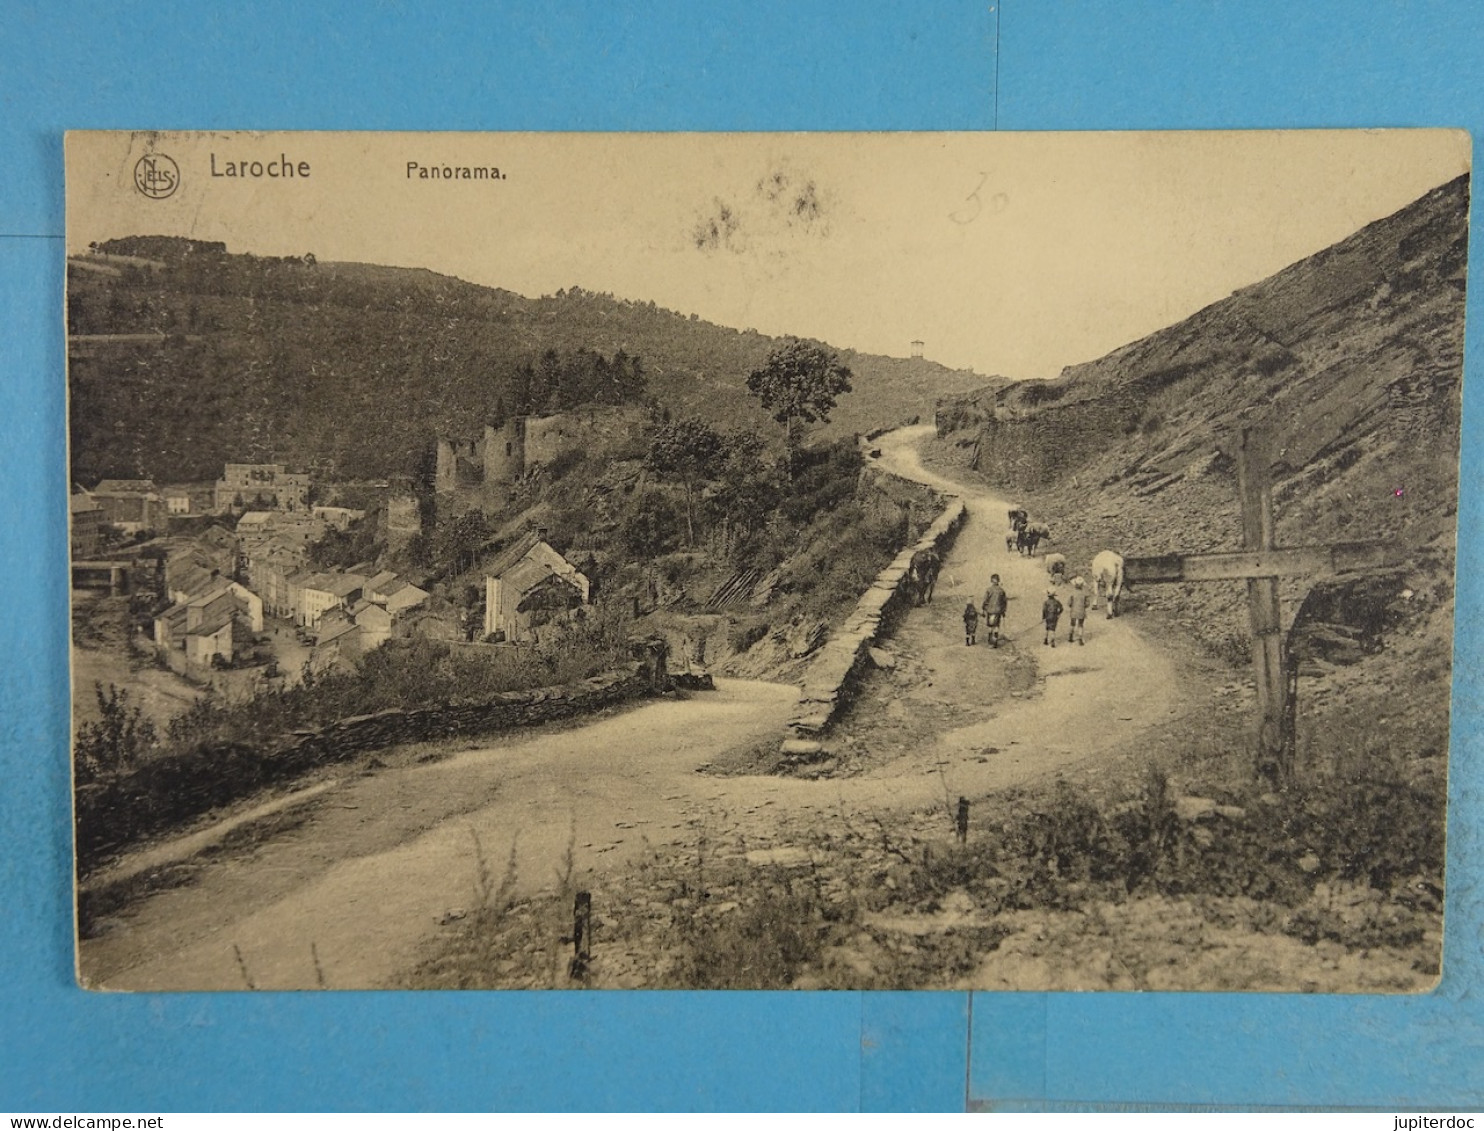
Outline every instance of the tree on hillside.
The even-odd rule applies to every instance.
[[[784,428],[788,473],[793,477],[800,430],[804,424],[827,421],[839,395],[850,392],[852,373],[831,349],[796,339],[790,339],[771,352],[764,366],[752,372],[747,379],[747,388]]]
[[[698,418],[689,417],[663,425],[653,436],[646,459],[646,467],[660,477],[680,482],[684,491],[687,545],[694,547],[694,499],[697,488],[706,481],[715,478],[720,470],[726,454],[725,439],[706,422]]]
[[[725,439],[726,456],[717,476],[716,488],[709,502],[721,521],[723,553],[733,556],[747,547],[753,535],[765,525],[769,514],[778,505],[779,493],[776,471],[763,457],[764,446],[756,431],[745,429],[729,433]]]

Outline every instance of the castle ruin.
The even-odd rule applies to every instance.
[[[479,509],[492,513],[505,509],[513,500],[517,484],[526,471],[526,417],[512,417],[500,425],[486,425],[481,436],[474,439],[438,438],[436,456],[435,490],[440,500],[452,503],[458,510]]]

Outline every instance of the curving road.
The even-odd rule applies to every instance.
[[[881,462],[895,473],[961,495],[971,516],[947,558],[934,605],[911,612],[898,632],[899,646],[912,649],[938,702],[978,702],[985,697],[985,668],[1009,653],[964,648],[959,617],[966,599],[979,599],[991,571],[1001,574],[1012,597],[1007,633],[1039,664],[1040,694],[995,705],[993,717],[942,732],[868,774],[839,780],[704,776],[695,771],[730,750],[779,738],[795,704],[795,687],[720,679],[717,693],[645,704],[577,727],[500,740],[433,763],[405,762],[307,791],[301,805],[274,803],[277,831],[244,850],[199,855],[190,862],[193,883],[135,901],[85,944],[80,961],[84,980],[97,988],[167,990],[308,987],[374,987],[410,965],[443,916],[472,905],[480,851],[497,881],[514,846],[519,888],[549,887],[570,850],[577,876],[597,876],[630,863],[638,853],[684,838],[691,826],[719,818],[760,843],[777,843],[788,825],[815,813],[922,808],[941,804],[945,784],[958,794],[983,795],[1112,750],[1179,707],[1178,683],[1172,665],[1123,620],[1090,620],[1086,647],[1041,648],[1037,616],[1046,581],[1041,563],[1005,552],[1005,499],[940,477],[922,466],[916,450],[932,427],[902,429],[880,439]]]

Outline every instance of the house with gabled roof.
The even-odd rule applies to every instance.
[[[321,628],[310,659],[311,668],[317,671],[353,663],[367,649],[366,632],[341,610],[336,609],[321,619]]]
[[[178,660],[177,653],[182,653],[188,666],[207,668],[218,658],[230,663],[234,655],[233,625],[240,622],[247,631],[262,632],[262,601],[244,586],[225,578],[211,577],[208,583],[197,592],[177,601],[154,619],[154,638],[156,646],[168,661]]]
[[[133,534],[163,526],[166,518],[163,502],[152,479],[106,479],[99,482],[90,494],[103,510],[104,521],[124,532]]]
[[[484,634],[514,641],[531,639],[539,626],[589,602],[590,580],[546,542],[544,529],[526,534],[492,560],[486,567]]]

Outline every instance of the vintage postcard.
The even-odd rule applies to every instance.
[[[72,660],[79,978],[95,989],[604,988],[1425,991],[1440,975],[1470,144],[1462,132],[1418,130],[1136,134],[532,135],[73,132],[66,142]]]

